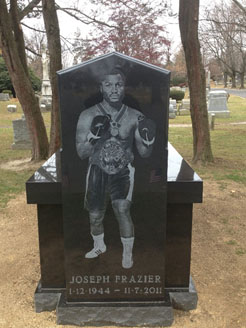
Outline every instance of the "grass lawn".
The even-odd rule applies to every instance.
[[[21,118],[23,114],[20,104],[14,99],[10,101],[0,101],[0,208],[5,207],[9,199],[15,197],[16,194],[25,190],[25,182],[33,173],[33,169],[25,169],[17,172],[10,170],[1,167],[4,163],[11,161],[24,159],[29,158],[31,159],[31,150],[12,150],[11,146],[14,140],[13,134],[12,121]],[[17,113],[9,113],[7,110],[7,104],[17,104]],[[50,113],[44,113],[43,116],[47,126],[49,129],[49,121]]]
[[[232,123],[246,122],[246,99],[235,96],[230,96],[228,103],[228,107],[230,112],[230,118],[215,118],[215,129],[210,132],[212,149],[214,157],[214,163],[203,166],[191,164],[192,166],[202,178],[212,178],[218,180],[234,180],[234,181],[246,184],[246,124],[234,124]],[[191,162],[193,153],[192,136],[192,127],[175,127],[175,124],[190,124],[191,122],[190,116],[177,116],[175,119],[169,120],[169,140],[185,159]]]
[[[225,184],[229,179],[241,183],[246,184],[246,125],[241,124],[235,125],[231,123],[246,122],[246,99],[234,96],[229,97],[228,106],[231,113],[230,118],[216,118],[215,123],[215,130],[211,132],[211,141],[215,162],[204,166],[200,166],[192,164],[192,166],[203,179],[207,179],[211,178],[221,181],[221,185]],[[33,173],[33,169],[26,169],[16,172],[6,168],[1,168],[1,165],[7,162],[22,159],[31,158],[31,151],[27,150],[12,150],[11,146],[13,142],[13,135],[12,120],[21,118],[23,113],[19,103],[13,99],[8,102],[0,102],[0,208],[6,206],[7,201],[18,193],[25,190],[25,182]],[[171,125],[176,124],[182,124],[186,125],[191,123],[190,116],[177,116],[176,119],[170,120],[169,135],[169,140],[173,145],[189,163],[192,159],[192,131],[191,127],[176,127]],[[7,110],[7,104],[17,104],[17,113],[10,113]],[[44,120],[48,131],[50,127],[50,113],[43,113]]]

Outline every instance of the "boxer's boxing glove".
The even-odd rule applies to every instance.
[[[152,120],[145,117],[141,115],[138,119],[139,123],[138,124],[138,130],[143,142],[146,146],[152,146],[155,140],[156,130],[156,126],[154,122]]]
[[[94,117],[92,122],[91,124],[90,131],[87,137],[87,140],[90,142],[94,143],[98,140],[109,130],[110,124],[110,119],[111,119],[109,115],[99,115],[95,117]]]

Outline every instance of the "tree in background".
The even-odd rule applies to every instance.
[[[204,46],[210,56],[218,60],[220,66],[224,73],[224,85],[227,86],[227,77],[230,76],[232,83],[232,88],[236,88],[236,75],[239,74],[241,81],[241,87],[244,87],[244,78],[246,66],[246,51],[245,47],[246,43],[246,31],[245,26],[243,29],[243,20],[244,18],[241,11],[234,3],[230,4],[222,0],[219,4],[215,4],[213,10],[206,10],[205,22],[203,22],[201,29],[201,33]]]
[[[40,29],[36,29],[32,31],[29,35],[25,35],[25,45],[27,58],[28,66],[34,71],[35,71],[36,75],[42,80],[42,53],[46,47],[46,35],[45,31],[42,31],[41,28]]]
[[[62,69],[61,60],[61,52],[59,26],[57,17],[55,1],[53,0],[48,1],[42,0],[42,7],[34,10],[41,0],[31,0],[25,8],[25,1],[11,0],[8,8],[6,1],[0,0],[0,45],[3,51],[3,55],[15,90],[26,118],[32,141],[32,160],[46,159],[48,155],[54,153],[60,146],[60,123],[58,103],[58,94],[56,78],[56,71]],[[25,42],[21,26],[21,22],[24,17],[28,15],[40,15],[40,9],[43,14],[50,57],[50,78],[53,95],[52,100],[50,140],[50,145],[48,139],[45,127],[38,103],[31,82],[33,78],[33,74],[29,74],[27,66],[27,60],[25,51],[26,45],[29,52],[35,53]]]
[[[172,85],[177,86],[181,86],[186,84],[187,80],[187,72],[186,67],[185,56],[184,51],[182,45],[179,50],[174,54],[172,62],[169,62],[168,65],[167,65],[164,67],[172,72],[171,77],[171,81]]]
[[[15,92],[8,70],[4,61],[3,57],[0,56],[0,92],[2,92],[4,90],[9,90],[11,91],[13,96],[16,97]],[[32,85],[34,91],[39,92],[41,89],[41,81],[40,79],[34,72],[31,68],[28,68],[29,73]]]
[[[25,115],[28,127],[30,132],[32,143],[32,160],[38,160],[47,158],[48,152],[48,140],[44,123],[36,96],[32,87],[30,76],[28,71],[25,48],[24,38],[20,23],[22,18],[32,10],[34,5],[35,5],[40,1],[34,0],[30,3],[22,10],[18,7],[17,0],[10,0],[9,9],[5,0],[0,0],[0,44],[3,54],[3,56],[15,90]]]
[[[73,4],[69,7],[61,7],[53,0],[30,0],[26,6],[27,1],[21,0],[10,0],[10,7],[5,0],[0,0],[0,44],[3,50],[3,54],[15,89],[27,120],[27,124],[30,131],[33,146],[32,153],[32,158],[36,160],[46,158],[48,153],[48,140],[42,116],[33,90],[31,87],[30,76],[27,69],[27,61],[25,49],[40,56],[40,51],[36,52],[30,44],[30,42],[25,42],[21,27],[21,23],[26,26],[22,21],[24,17],[43,15],[44,20],[50,58],[50,76],[53,95],[51,117],[51,129],[49,154],[51,154],[59,148],[60,142],[59,117],[56,76],[55,72],[61,68],[61,51],[59,26],[56,11],[61,10],[72,16],[77,20],[84,24],[95,24],[99,26],[113,27],[106,22],[97,18],[97,14],[92,13],[88,14],[84,11],[88,8],[80,9]],[[128,25],[132,34],[134,29],[130,24],[135,24],[138,37],[134,41],[136,45],[139,44],[139,52],[142,51],[138,58],[145,60],[151,58],[152,63],[159,64],[162,56],[161,48],[163,44],[168,44],[167,38],[163,35],[157,35],[157,30],[152,29],[151,25],[154,21],[162,12],[166,10],[166,0],[164,6],[160,5],[154,9],[149,5],[150,1],[146,0],[123,1],[91,0],[95,4],[104,6],[112,11],[112,18],[119,26],[114,26],[119,32],[118,37],[123,37],[117,41],[117,34],[111,34],[111,41],[114,41],[118,51],[125,52],[119,48],[121,40],[122,44],[127,36],[126,29],[124,22],[120,21],[120,15],[124,13],[126,19],[130,25]],[[141,10],[144,14],[144,19],[149,23],[147,31],[145,24],[144,30],[139,29]],[[90,56],[91,50],[88,39],[85,52],[86,57]],[[103,52],[110,50],[101,48],[106,44],[105,41],[95,47]],[[134,47],[132,42],[129,48],[132,51],[127,54],[133,55]],[[113,8],[119,8],[119,4],[121,9],[113,15]],[[136,21],[128,19],[127,13],[131,14],[131,18],[135,17]],[[145,45],[141,42],[148,33],[148,39],[145,39]],[[159,24],[159,30],[164,32],[164,30]],[[101,27],[99,33],[103,33]],[[42,6],[38,5],[41,1]]]
[[[158,23],[158,19],[166,15],[167,6],[166,3],[155,6],[148,1],[115,1],[100,0],[92,2],[97,4],[106,6],[109,16],[106,24],[98,24],[96,34],[91,35],[87,40],[78,41],[78,31],[74,48],[77,60],[86,60],[94,56],[100,55],[107,52],[113,51],[117,51],[135,58],[157,65],[163,65],[168,61],[170,41],[168,39],[164,24]]]
[[[52,101],[51,120],[50,143],[49,150],[49,154],[51,155],[60,148],[61,141],[60,132],[60,114],[59,110],[58,89],[57,77],[56,72],[62,69],[61,49],[60,34],[58,19],[56,9],[56,5],[54,0],[42,0],[42,7],[46,33],[50,58],[50,79],[52,91]]]
[[[9,74],[6,65],[2,57],[0,55],[0,92],[2,92],[4,90],[10,90],[15,97],[15,93]]]
[[[199,5],[199,0],[179,0],[179,23],[181,38],[184,50],[186,61],[188,80],[190,95],[192,128],[193,132],[193,161],[196,162],[200,161],[205,162],[213,161],[213,158],[210,141],[210,135],[208,121],[208,116],[206,100],[206,84],[205,71],[202,62],[199,39],[198,38]]]

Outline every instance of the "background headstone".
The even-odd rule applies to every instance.
[[[169,117],[170,119],[174,119],[176,116],[175,110],[173,105],[171,104],[169,104]]]
[[[14,142],[12,145],[12,149],[31,149],[32,145],[31,142],[30,135],[26,122],[24,115],[23,115],[21,119],[15,120],[12,121],[13,126],[14,138]]]
[[[214,90],[209,92],[208,107],[208,113],[211,114],[211,113],[215,114],[216,117],[228,117],[230,116],[230,112],[228,109],[227,103],[228,97],[228,93],[224,90]]]
[[[169,104],[173,105],[173,108],[176,113],[177,110],[177,103],[176,99],[171,99],[170,97],[169,102]]]
[[[183,99],[181,102],[181,109],[191,110],[190,109],[190,99]]]
[[[9,95],[8,93],[0,93],[0,101],[9,101],[10,100]]]
[[[13,113],[17,111],[17,105],[10,104],[12,105],[7,105],[7,111]]]

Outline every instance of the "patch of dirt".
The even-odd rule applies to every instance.
[[[175,310],[175,318],[172,328],[246,328],[246,248],[245,239],[246,187],[240,184],[225,182],[221,183],[210,180],[204,183],[204,204],[194,204],[192,259],[191,271],[198,293],[199,300],[197,309],[187,312]],[[27,205],[24,193],[9,202],[7,208],[1,212],[0,229],[0,301],[1,305],[0,328],[57,328],[55,312],[34,313],[33,295],[40,277],[39,266],[38,231],[35,205]],[[68,328],[73,326],[59,326]]]
[[[30,158],[26,158],[24,159],[16,160],[5,162],[0,164],[0,169],[2,169],[14,171],[19,171],[27,169],[34,170],[34,171],[40,167],[43,163],[45,161],[31,161],[31,159]]]

